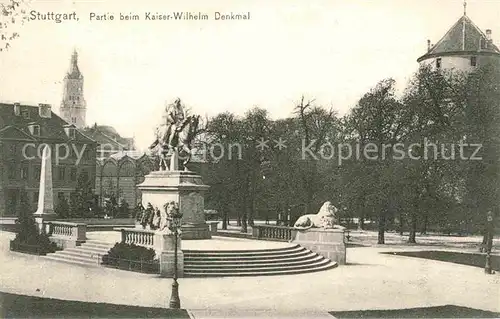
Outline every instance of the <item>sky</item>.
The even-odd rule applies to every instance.
[[[87,104],[87,124],[112,125],[124,136],[134,136],[139,147],[143,148],[151,143],[155,126],[159,124],[164,105],[178,97],[197,114],[211,116],[227,110],[241,115],[254,106],[266,108],[272,118],[290,117],[294,105],[302,95],[327,108],[333,107],[342,115],[355,105],[359,98],[383,78],[395,78],[400,92],[418,67],[417,58],[426,52],[428,39],[435,44],[463,14],[463,0],[231,0],[176,0],[31,0],[27,5],[27,11],[63,13],[75,12],[80,21],[32,21],[16,27],[20,34],[8,51],[0,52],[0,101],[52,104],[53,112],[59,113],[64,77],[69,68],[71,53],[75,48],[79,54],[79,67],[85,78],[84,93]],[[500,43],[500,0],[468,0],[467,15],[483,30],[491,28],[495,45]],[[144,21],[145,12],[171,13],[176,11],[201,12],[209,15],[209,21]],[[250,12],[250,21],[214,21],[214,12],[229,13]],[[98,14],[115,14],[115,21],[89,21],[90,12]],[[119,13],[140,15],[142,21],[119,21]]]

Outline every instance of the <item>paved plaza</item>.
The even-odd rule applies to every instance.
[[[490,311],[500,312],[500,275],[485,275],[481,268],[416,258],[379,254],[388,251],[402,251],[403,247],[363,247],[349,248],[347,252],[348,265],[325,271],[298,275],[230,278],[181,278],[179,282],[182,307],[189,310],[194,318],[240,316],[258,316],[264,313],[280,313],[288,317],[306,313],[310,316],[328,317],[327,311],[374,309],[394,309],[449,305],[455,305]],[[166,307],[170,294],[171,279],[125,271],[103,268],[87,268],[49,261],[39,257],[9,252],[8,241],[15,235],[5,232],[0,232],[1,255],[3,260],[1,286],[3,292],[59,299],[154,307]],[[404,250],[417,250],[426,248],[414,246]],[[108,235],[95,233],[103,237]]]

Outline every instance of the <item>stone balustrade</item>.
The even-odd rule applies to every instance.
[[[132,244],[149,248],[154,248],[154,238],[155,232],[150,230],[141,229],[135,228],[133,229],[121,228],[121,243]]]
[[[288,241],[292,240],[293,232],[296,230],[292,227],[281,226],[267,225],[254,225],[252,228],[252,236],[257,239],[271,240],[280,241]]]
[[[51,221],[46,223],[47,227],[48,226],[50,238],[52,242],[54,242],[63,248],[75,247],[81,245],[86,239],[86,224],[84,223],[65,222],[59,221]]]
[[[279,241],[286,241],[296,243],[306,248],[342,265],[346,263],[345,229],[334,229],[312,228],[304,230],[296,229],[292,227],[268,225],[255,225],[252,229],[252,237],[256,239]]]
[[[156,255],[160,262],[160,275],[167,277],[172,277],[174,267],[175,243],[175,235],[169,231],[163,232],[146,229],[132,228],[115,228],[114,230],[121,232],[121,243],[132,244],[148,248],[154,249]],[[181,236],[179,236],[177,240],[177,260],[178,276],[183,277],[183,266],[184,262],[183,253],[181,247]]]

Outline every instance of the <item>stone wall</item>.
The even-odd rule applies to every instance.
[[[345,230],[335,229],[312,228],[305,230],[292,230],[292,242],[300,245],[324,257],[336,262],[340,265],[346,264],[346,249],[344,231]]]

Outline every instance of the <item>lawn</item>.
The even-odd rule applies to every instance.
[[[339,319],[348,318],[499,318],[500,313],[497,313],[452,305],[445,305],[443,306],[421,308],[402,309],[390,310],[372,310],[352,311],[330,312],[330,314]]]
[[[414,251],[412,252],[387,252],[383,254],[385,254],[405,256],[412,257],[422,258],[440,261],[450,262],[465,265],[479,267],[484,268],[486,260],[485,254],[475,253],[464,253],[449,251]],[[491,266],[493,270],[500,271],[500,255],[491,255]]]
[[[0,314],[1,318],[190,318],[186,310],[180,309],[153,308],[133,306],[108,304],[104,303],[91,303],[44,298],[13,294],[0,292]]]

